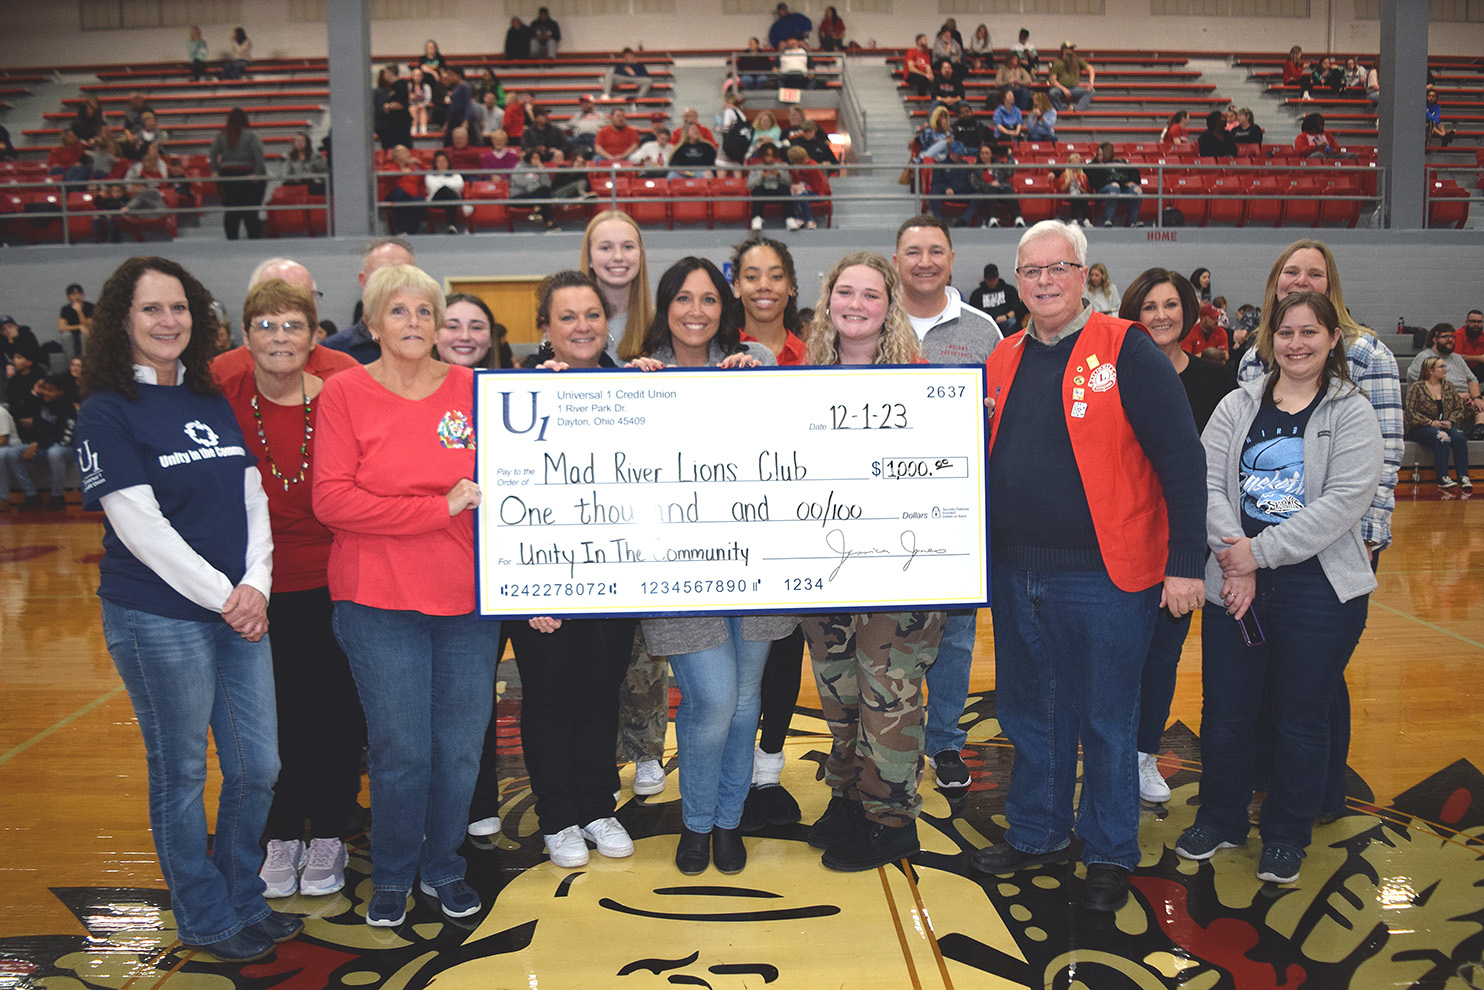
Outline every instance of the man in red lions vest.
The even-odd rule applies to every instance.
[[[1074,824],[1088,871],[1080,902],[1090,910],[1114,911],[1126,901],[1129,875],[1138,862],[1137,731],[1141,671],[1161,604],[1178,617],[1201,605],[1205,533],[1205,458],[1185,393],[1171,364],[1140,325],[1093,312],[1084,301],[1087,241],[1079,226],[1046,220],[1028,229],[1017,248],[1017,291],[1030,315],[1028,328],[999,344],[985,365],[992,420],[988,467],[997,707],[1000,723],[1015,749],[1004,840],[971,856],[972,866],[985,873],[1002,874],[1067,858]],[[1073,809],[1079,739],[1084,763],[1080,807]]]

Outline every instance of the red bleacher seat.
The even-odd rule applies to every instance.
[[[704,223],[710,228],[713,223],[712,214],[710,206],[711,180],[698,178],[687,178],[670,180],[671,194],[677,198],[671,205],[671,224],[678,223]]]
[[[1343,225],[1353,229],[1357,224],[1362,211],[1362,201],[1354,198],[1363,195],[1359,179],[1352,175],[1342,174],[1326,179],[1320,204],[1320,223],[1326,225]]]
[[[1318,181],[1311,176],[1289,178],[1283,217],[1283,226],[1317,226],[1319,221],[1319,200],[1320,186]]]
[[[1028,225],[1055,217],[1062,202],[1053,196],[1054,191],[1049,178],[1046,174],[1021,172],[1016,174],[1013,183],[1021,205],[1021,214]]]
[[[1246,208],[1246,223],[1255,226],[1280,226],[1283,221],[1284,204],[1282,199],[1255,198],[1248,201]],[[1256,197],[1279,197],[1286,191],[1286,183],[1281,184],[1277,178],[1272,176],[1260,176],[1250,183],[1250,192]]]
[[[746,224],[750,216],[749,191],[744,179],[736,177],[711,179],[713,224]]]
[[[1431,179],[1427,225],[1431,228],[1453,227],[1461,230],[1467,222],[1469,210],[1469,193],[1451,179]]]
[[[1207,179],[1201,175],[1185,175],[1167,176],[1165,181],[1166,209],[1173,207],[1183,213],[1185,225],[1190,227],[1203,226],[1207,223],[1208,204]]]
[[[665,178],[635,178],[629,182],[627,195],[636,198],[629,206],[630,215],[642,227],[650,227],[662,225],[672,229],[670,204],[666,200],[670,195],[670,181]]]
[[[509,227],[506,203],[508,195],[508,183],[504,180],[493,181],[478,181],[467,184],[465,188],[465,197],[473,202],[473,211],[467,219],[469,230],[473,232]]]
[[[266,202],[267,227],[271,236],[279,237],[292,236],[305,236],[309,234],[309,223],[307,211],[303,209],[287,209],[283,207],[303,207],[307,201],[307,188],[300,185],[278,185]]]
[[[1209,181],[1208,188],[1210,196],[1208,215],[1208,222],[1212,225],[1244,226],[1246,221],[1247,202],[1243,197],[1247,190],[1248,183],[1245,178],[1237,175],[1227,176],[1219,175]]]

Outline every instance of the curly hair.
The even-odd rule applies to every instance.
[[[755,248],[766,248],[772,250],[777,256],[788,280],[789,292],[782,319],[785,329],[797,334],[803,330],[803,322],[800,317],[797,304],[798,286],[795,263],[786,245],[760,233],[753,233],[735,246],[731,260],[734,293],[740,282],[744,257]]]
[[[895,269],[887,259],[876,253],[863,251],[847,255],[837,263],[826,278],[814,316],[806,332],[806,365],[837,365],[840,361],[837,331],[830,319],[830,302],[835,285],[843,272],[850,267],[867,266],[882,275],[888,298],[888,307],[872,360],[872,364],[915,364],[921,357],[920,343],[903,306],[901,283]]]
[[[674,350],[668,311],[690,274],[698,270],[704,271],[713,285],[722,307],[718,328],[713,340],[725,357],[744,349],[740,339],[742,323],[741,307],[719,269],[709,260],[688,255],[669,267],[662,275],[656,291],[655,314],[643,342],[643,354],[650,355],[663,348]]]
[[[84,349],[80,391],[83,398],[98,392],[114,391],[131,401],[137,400],[139,393],[133,370],[135,363],[131,311],[138,282],[146,272],[154,272],[177,280],[184,290],[190,317],[191,333],[180,359],[186,369],[181,384],[194,394],[205,396],[219,395],[220,391],[210,370],[210,360],[215,354],[216,320],[212,313],[213,298],[201,283],[176,261],[156,256],[136,256],[125,261],[105,282],[95,307],[94,322]]]

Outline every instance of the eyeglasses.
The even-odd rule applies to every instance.
[[[280,323],[268,320],[258,320],[250,323],[250,328],[271,334],[281,328],[284,332],[294,336],[301,336],[307,334],[311,328],[306,322],[293,320]]]
[[[1046,266],[1022,266],[1015,269],[1017,275],[1027,280],[1033,281],[1039,278],[1043,271],[1047,272],[1056,278],[1065,277],[1076,269],[1082,269],[1087,267],[1081,264],[1068,262],[1059,262]]]

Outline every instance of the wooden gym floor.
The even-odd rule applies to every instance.
[[[1200,670],[1197,632],[1187,642],[1162,763],[1175,795],[1166,806],[1146,809],[1134,897],[1115,917],[1100,918],[1075,909],[1078,869],[1053,866],[995,879],[971,875],[961,853],[999,836],[1011,755],[994,718],[992,640],[988,613],[982,616],[967,723],[973,786],[959,797],[926,786],[920,833],[925,852],[912,864],[852,875],[830,873],[805,843],[806,825],[773,828],[749,841],[749,868],[733,879],[711,873],[687,882],[671,862],[679,822],[672,734],[667,790],[643,802],[625,792],[618,815],[636,839],[636,856],[569,873],[545,861],[520,754],[518,684],[508,683],[497,714],[505,730],[503,835],[465,850],[487,910],[458,928],[421,899],[400,930],[370,929],[363,922],[368,887],[365,836],[356,839],[346,889],[327,898],[290,898],[278,907],[309,916],[306,933],[265,962],[238,971],[178,946],[148,829],[144,753],[128,702],[103,646],[94,594],[100,524],[79,510],[0,518],[0,988],[120,988],[520,987],[1041,988],[1484,988],[1484,779],[1480,773],[1484,696],[1484,507],[1404,482],[1366,633],[1349,670],[1354,728],[1349,816],[1317,829],[1299,882],[1278,888],[1255,881],[1256,841],[1199,865],[1176,858],[1172,844],[1192,818],[1199,772]],[[828,740],[807,669],[783,779],[811,822],[828,798],[816,775]]]

